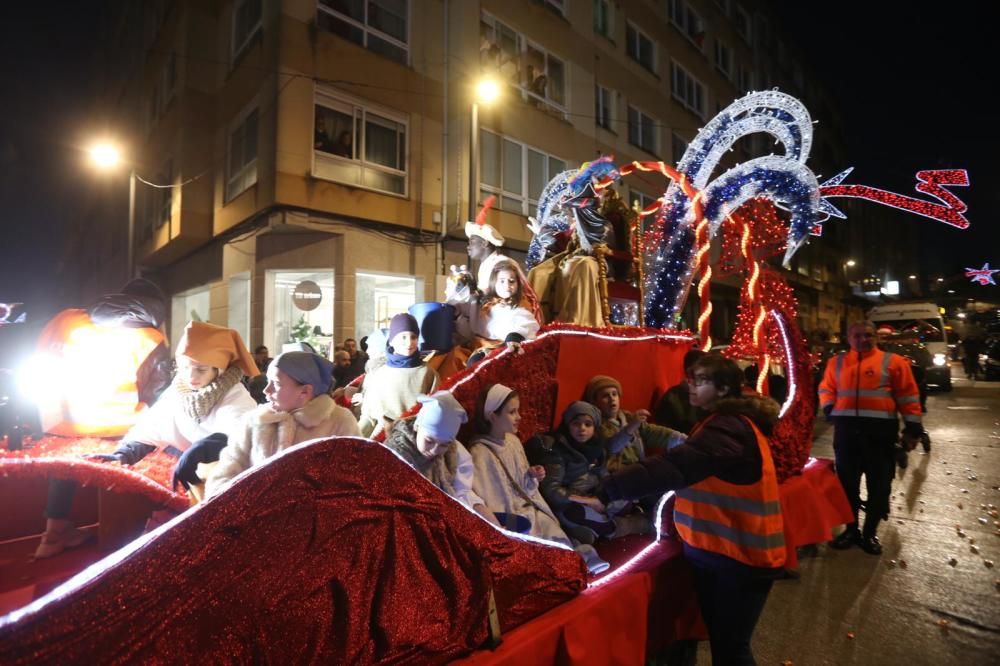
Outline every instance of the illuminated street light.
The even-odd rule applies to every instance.
[[[91,161],[95,166],[102,170],[110,170],[115,168],[122,162],[120,151],[110,143],[103,142],[95,144],[88,149],[88,153]]]
[[[477,81],[474,86],[474,95],[471,106],[470,138],[469,201],[469,220],[475,220],[477,212],[477,204],[480,185],[479,155],[480,151],[479,138],[479,105],[490,106],[501,96],[501,87],[495,79],[486,77]]]
[[[135,256],[134,252],[135,236],[136,173],[134,167],[131,167],[129,177],[129,198],[127,252],[127,279],[135,278]],[[118,167],[123,161],[121,152],[113,144],[106,142],[99,142],[94,144],[88,150],[91,162],[99,169],[103,171],[111,171]]]
[[[483,78],[476,85],[476,102],[487,106],[495,102],[499,97],[501,93],[501,88],[499,84],[495,79],[489,78]]]
[[[852,259],[849,259],[846,263],[847,266],[849,267],[853,267],[856,265],[856,261]]]
[[[907,277],[910,279],[917,279],[917,275],[913,274],[912,274]]]
[[[935,280],[940,283],[943,282],[944,282],[944,278],[940,277]]]

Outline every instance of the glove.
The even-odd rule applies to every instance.
[[[833,404],[828,404],[822,408],[824,415],[825,421],[832,421],[832,417],[831,415],[833,408]]]
[[[90,461],[106,463],[114,463],[125,464],[123,461],[121,456],[116,453],[108,454],[99,454],[95,453],[93,454],[86,454],[82,456],[85,459]]]
[[[89,454],[84,456],[85,459],[108,463],[117,462],[123,465],[133,465],[138,462],[157,448],[151,445],[139,442],[124,442],[112,454]]]
[[[187,491],[192,486],[201,484],[203,480],[196,474],[198,464],[218,461],[222,450],[227,444],[227,435],[220,433],[215,433],[195,442],[182,454],[174,469],[172,480],[173,490],[177,490],[178,481]]]

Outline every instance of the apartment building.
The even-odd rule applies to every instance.
[[[830,176],[845,163],[838,144],[842,135],[835,105],[783,45],[765,2],[654,0],[157,0],[122,4],[110,32],[116,36],[109,96],[109,126],[121,128],[139,176],[134,213],[137,264],[166,289],[172,299],[171,338],[193,317],[237,328],[252,345],[264,343],[274,350],[293,337],[325,346],[348,337],[361,337],[413,302],[441,300],[448,265],[466,263],[464,229],[471,203],[496,194],[498,201],[488,220],[507,238],[507,252],[520,259],[530,239],[526,224],[547,181],[556,174],[605,153],[620,161],[656,159],[676,163],[699,130],[716,112],[747,91],[777,86],[800,97],[823,118],[815,153]],[[806,330],[840,327],[848,277],[842,267],[849,237],[834,228],[820,250],[804,249],[793,268]],[[472,184],[471,118],[475,83],[486,75],[502,82],[502,95],[493,105],[478,104],[478,188]],[[719,339],[725,339],[735,317],[738,279],[713,289]],[[643,175],[622,183],[624,195],[644,206],[662,194],[667,182]],[[112,259],[122,245],[97,234],[85,251]],[[741,143],[730,164],[770,151],[761,138]]]

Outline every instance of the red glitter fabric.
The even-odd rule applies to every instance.
[[[179,492],[174,492],[170,485],[176,459],[157,450],[131,467],[86,460],[81,457],[86,454],[114,452],[118,445],[118,440],[91,438],[72,438],[48,436],[27,444],[24,450],[14,451],[0,450],[0,475],[4,478],[52,478],[74,480],[85,486],[91,485],[124,493],[135,493],[147,498],[164,509],[179,512],[189,507],[190,502],[182,487],[178,486]]]
[[[488,639],[489,592],[494,592],[501,626],[505,632],[575,596],[585,587],[586,573],[581,557],[571,551],[508,538],[440,492],[385,448],[360,439],[340,438],[295,446],[239,480],[228,491],[190,511],[169,527],[116,553],[70,583],[59,598],[51,594],[36,605],[0,619],[0,664],[87,662],[91,663],[156,662],[257,663],[443,663],[471,652]]]

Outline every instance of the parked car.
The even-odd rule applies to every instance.
[[[987,380],[1000,379],[1000,337],[991,337],[985,342],[983,350],[979,355],[978,363],[981,374]]]

